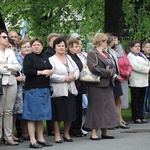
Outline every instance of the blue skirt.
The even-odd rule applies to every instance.
[[[23,109],[22,118],[28,120],[40,121],[43,120],[50,120],[52,119],[52,115],[51,104],[50,92],[49,88],[34,88],[36,89],[26,90],[25,93]]]

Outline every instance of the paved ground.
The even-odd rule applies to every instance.
[[[106,140],[94,141],[89,140],[90,134],[90,133],[86,136],[88,137],[80,138],[73,138],[74,142],[70,143],[63,142],[65,143],[61,144],[54,143],[54,137],[45,135],[45,138],[53,143],[53,147],[41,148],[44,150],[149,150],[150,148],[150,120],[149,123],[145,124],[135,124],[131,123],[129,124],[130,128],[131,129],[123,129],[109,130],[110,134],[115,136],[115,139],[110,140]],[[25,141],[18,146],[5,146],[4,144],[0,144],[0,150],[17,150],[15,149],[22,150],[29,150],[29,141]],[[101,134],[99,131],[99,135]]]

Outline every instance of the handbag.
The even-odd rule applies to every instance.
[[[3,89],[2,80],[3,74],[0,79],[0,95],[3,95]]]
[[[79,80],[85,82],[94,82],[99,83],[100,81],[100,76],[99,76],[92,74],[87,65],[87,62],[83,67],[81,71],[79,76]],[[98,65],[98,59],[96,54],[95,53],[96,61],[96,65]]]

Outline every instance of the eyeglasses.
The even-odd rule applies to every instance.
[[[4,39],[8,39],[8,36],[0,36],[1,37]]]
[[[10,36],[10,38],[18,38],[18,36]]]

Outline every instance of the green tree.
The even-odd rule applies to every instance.
[[[133,39],[143,40],[146,39],[150,39],[149,34],[150,36],[150,23],[149,25],[150,20],[149,15],[150,17],[150,1],[148,0],[103,0],[57,0],[59,1],[53,0],[2,0],[0,5],[0,9],[4,19],[10,26],[9,30],[16,29],[14,30],[20,31],[22,27],[21,28],[21,23],[23,20],[28,21],[29,26],[27,31],[28,35],[41,37],[44,41],[49,33],[53,32],[69,34],[72,32],[77,32],[85,38],[98,32],[106,32],[104,31],[112,32],[113,30],[118,33],[122,37],[123,43],[127,41],[127,42]],[[118,21],[113,23],[114,13],[119,13],[116,11],[114,12],[115,8],[121,12],[121,16],[117,15],[119,16]],[[105,14],[105,8],[108,8],[110,14],[108,15]]]

